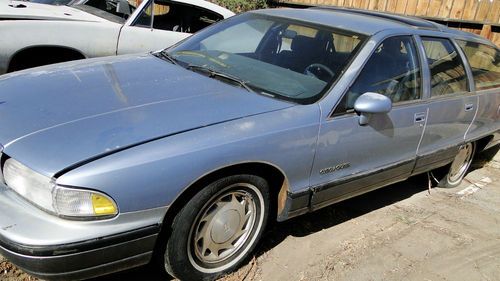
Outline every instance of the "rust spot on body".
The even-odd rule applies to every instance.
[[[283,182],[278,195],[278,209],[277,207],[278,216],[284,211],[286,203],[289,186],[287,181],[286,178]]]

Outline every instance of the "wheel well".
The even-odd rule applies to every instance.
[[[50,64],[55,63],[68,61],[80,59],[84,59],[86,57],[83,54],[76,50],[69,48],[65,47],[53,46],[37,46],[23,49],[14,54],[11,59],[8,67],[7,72],[11,72],[28,68]]]
[[[481,138],[475,141],[476,143],[476,152],[481,152],[488,144],[493,138],[493,136],[492,135]]]
[[[196,193],[209,184],[221,178],[232,175],[243,174],[250,174],[262,177],[268,181],[271,194],[271,205],[275,208],[277,207],[276,200],[278,200],[278,196],[280,189],[284,187],[285,177],[281,171],[272,165],[263,163],[246,163],[223,168],[206,175],[199,179],[188,187],[169,207],[164,220],[164,225],[168,225],[173,219],[177,213]],[[276,209],[271,209],[270,214],[275,213]]]
[[[279,199],[288,189],[288,184],[284,174],[277,168],[269,164],[263,163],[245,163],[223,168],[206,175],[199,179],[188,187],[169,207],[163,220],[161,232],[155,249],[163,249],[166,242],[171,230],[170,227],[176,215],[194,195],[207,185],[221,178],[232,175],[243,174],[249,174],[262,177],[268,181],[269,185],[271,204],[269,212],[269,219],[276,219],[277,211],[281,204]],[[155,255],[155,259],[161,258],[162,253],[157,252]]]

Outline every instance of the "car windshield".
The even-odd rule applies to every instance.
[[[247,13],[232,18],[208,28],[166,51],[180,65],[194,71],[199,72],[215,79],[225,76],[231,76],[230,83],[238,79],[239,84],[251,89],[257,93],[304,104],[315,102],[324,94],[343,72],[365,40],[365,36],[346,31],[298,22],[287,19],[260,15],[255,13]]]
[[[72,7],[103,18],[113,22],[123,24],[130,15],[134,12],[137,7],[137,1],[129,0],[131,1],[123,0],[73,0],[67,5]]]

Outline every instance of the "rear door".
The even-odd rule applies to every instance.
[[[424,52],[423,56],[427,59],[427,66],[430,72],[430,82],[425,86],[430,87],[429,111],[424,134],[417,155],[418,155],[414,173],[420,173],[446,164],[452,161],[458,151],[459,146],[464,143],[465,135],[475,116],[478,102],[478,97],[471,90],[465,67],[457,47],[450,39],[437,37],[421,37]]]
[[[319,208],[340,200],[407,178],[414,167],[417,147],[422,135],[427,112],[427,104],[422,101],[421,72],[419,58],[416,51],[414,38],[410,36],[394,36],[386,39],[377,47],[352,85],[347,91],[332,115],[321,123],[317,150],[311,176],[311,184],[315,186],[312,204],[314,208]],[[393,109],[388,114],[372,114],[369,124],[363,126],[359,125],[359,117],[352,109],[357,98],[367,92],[374,92],[385,95],[393,101]]]
[[[476,42],[457,40],[458,44],[464,52],[470,66],[474,83],[474,88],[479,100],[477,113],[473,123],[466,136],[466,140],[474,140],[494,131],[499,130],[500,98],[500,51],[492,46]]]

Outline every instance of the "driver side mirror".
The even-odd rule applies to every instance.
[[[130,16],[131,12],[130,6],[127,0],[118,0],[118,2],[116,8],[116,12],[119,13],[123,14],[128,16],[129,14]]]
[[[392,101],[387,97],[383,95],[376,93],[370,92],[366,92],[357,99],[354,104],[354,109],[359,115],[359,125],[363,126],[368,124],[370,120],[371,114],[381,114],[390,112],[392,108]]]

